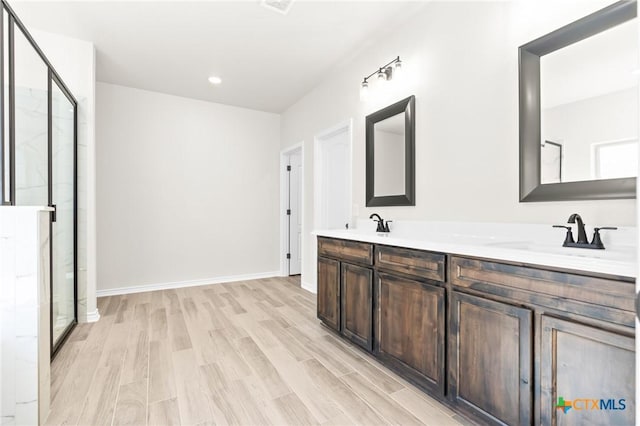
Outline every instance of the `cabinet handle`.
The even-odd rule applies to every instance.
[[[524,378],[520,380],[523,382],[521,383],[525,384],[529,384],[529,383],[528,379]]]

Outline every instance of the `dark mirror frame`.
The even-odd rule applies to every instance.
[[[415,95],[409,97],[371,114],[366,117],[366,207],[385,206],[415,206]],[[374,173],[375,139],[374,128],[376,123],[404,112],[405,122],[405,194],[385,196],[375,196],[374,183]]]
[[[524,45],[519,48],[519,77],[520,197],[520,202],[621,199],[636,197],[636,178],[625,178],[545,184],[541,184],[541,154],[540,150],[541,136],[541,102],[540,61],[541,57],[626,22],[637,16],[636,1],[622,0]]]

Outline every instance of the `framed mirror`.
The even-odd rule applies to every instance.
[[[520,47],[519,53],[520,163],[520,202],[635,198],[638,163],[638,38],[636,1],[620,1]]]
[[[415,96],[411,96],[376,112],[366,117],[366,206],[415,206]]]

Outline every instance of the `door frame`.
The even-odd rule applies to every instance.
[[[54,239],[53,234],[54,222],[52,217],[49,223],[50,236],[49,240],[50,258],[50,268],[49,272],[50,278],[50,295],[51,301],[49,311],[50,327],[50,349],[52,361],[78,323],[78,106],[77,102],[71,93],[57,76],[49,70],[48,89],[48,196],[49,206],[55,208],[53,202],[53,90],[54,83],[73,106],[73,216],[73,269],[74,273],[73,282],[73,297],[74,301],[73,320],[65,329],[60,336],[57,342],[53,342],[53,330],[54,326],[53,309],[54,279],[54,266],[53,261]],[[54,214],[58,213],[54,209]]]
[[[349,147],[349,157],[347,163],[349,166],[349,174],[348,191],[350,203],[348,207],[349,217],[352,217],[353,211],[353,190],[352,186],[353,182],[353,119],[351,118],[326,129],[316,134],[314,138],[314,162],[313,166],[314,174],[314,229],[320,229],[325,221],[324,213],[322,209],[323,201],[322,197],[323,167],[324,163],[323,154],[323,142],[336,134],[346,130]]]
[[[305,165],[305,156],[304,141],[303,141],[280,151],[280,248],[279,252],[280,266],[280,276],[289,276],[289,261],[286,256],[288,250],[289,236],[290,231],[288,217],[286,213],[288,207],[289,195],[289,188],[288,173],[286,169],[289,162],[288,159],[293,153],[300,152],[302,168],[301,199],[301,210],[299,213],[301,218],[303,231],[302,234],[300,251],[301,259],[301,270],[304,263],[304,251],[303,249],[306,238],[304,233],[305,223],[305,180],[304,175]]]

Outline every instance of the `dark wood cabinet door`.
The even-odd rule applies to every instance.
[[[433,389],[444,395],[445,357],[445,308],[445,292],[443,288],[380,272],[376,277],[377,296],[375,346],[376,353],[385,363],[424,387]]]
[[[340,330],[340,263],[336,260],[320,257],[318,257],[318,274],[317,281],[318,285],[317,302],[317,316],[328,326],[338,331]]]
[[[541,320],[540,393],[540,423],[547,425],[631,425],[635,423],[635,361],[634,338],[625,336],[584,325],[543,315]],[[558,405],[571,406],[564,409]]]
[[[453,291],[451,295],[448,346],[450,359],[449,368],[449,397],[453,403],[461,409],[490,423],[514,425],[531,425],[532,416],[532,312],[526,309]]]
[[[342,263],[341,312],[341,330],[344,335],[357,344],[368,350],[372,350],[373,316],[373,293],[372,270],[347,263]]]

